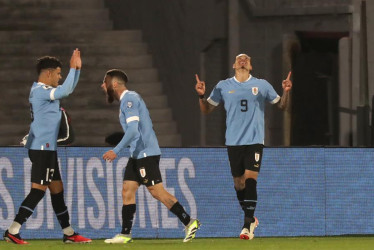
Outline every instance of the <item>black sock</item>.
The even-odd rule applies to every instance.
[[[257,181],[254,179],[250,178],[245,181],[245,192],[243,204],[244,211],[245,215],[245,219],[244,226],[248,228],[251,222],[253,222],[254,218],[254,214],[257,203]]]
[[[190,221],[190,215],[186,213],[184,209],[178,201],[171,207],[170,211],[177,216],[184,225],[187,226]]]
[[[15,221],[22,225],[31,216],[34,211],[35,208],[42,198],[44,197],[45,191],[39,189],[33,188],[32,188],[27,196],[22,203],[16,216],[14,220]]]
[[[122,210],[122,229],[121,234],[131,234],[132,224],[133,224],[133,220],[136,210],[136,204],[130,204],[128,205],[123,205]]]
[[[241,190],[237,190],[235,189],[237,196],[237,198],[242,209],[244,212],[243,202],[245,194],[245,189]]]
[[[66,203],[65,205],[63,190],[62,192],[55,194],[51,194],[51,200],[54,211],[60,224],[62,229],[66,228],[66,227],[70,226],[68,209],[67,208]]]

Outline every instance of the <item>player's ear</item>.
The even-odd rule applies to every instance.
[[[112,85],[114,89],[117,88],[118,84],[119,83],[115,80],[112,80]]]
[[[235,68],[235,62],[232,67],[234,70]]]

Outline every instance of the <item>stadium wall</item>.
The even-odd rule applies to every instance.
[[[266,148],[258,183],[258,205],[256,213],[260,223],[255,236],[267,237],[274,236],[315,236],[374,233],[374,203],[372,197],[374,190],[374,148]],[[169,192],[175,195],[193,217],[198,217],[203,223],[197,237],[237,237],[242,225],[242,216],[233,187],[225,148],[163,148],[160,166],[165,186]],[[77,231],[89,237],[96,238],[110,237],[119,232],[121,227],[121,198],[122,176],[128,159],[126,151],[113,163],[104,162],[100,157],[108,148],[91,148],[67,147],[58,149],[59,158],[65,189],[65,198],[70,212],[72,224]],[[0,230],[4,230],[9,226],[15,215],[20,204],[29,191],[30,183],[30,163],[26,149],[18,147],[0,147]],[[154,200],[142,186],[137,193],[137,209],[133,232],[134,238],[184,238],[183,225],[164,206]],[[35,211],[33,215],[23,227],[22,236],[27,239],[34,238],[61,238],[61,231],[50,204],[50,196],[46,195]]]

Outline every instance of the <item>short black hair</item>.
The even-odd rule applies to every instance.
[[[37,71],[38,75],[40,74],[42,70],[47,69],[55,69],[59,67],[62,68],[62,64],[58,58],[50,56],[43,56],[37,60]]]
[[[113,78],[114,78],[114,77],[119,79],[125,82],[126,83],[128,82],[128,78],[125,72],[119,69],[111,69],[106,72],[106,76],[107,75]]]

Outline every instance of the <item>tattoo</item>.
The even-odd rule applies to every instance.
[[[280,101],[278,105],[278,107],[284,110],[288,111],[289,107],[290,99],[290,91],[285,92],[284,90],[283,93],[283,94]]]

